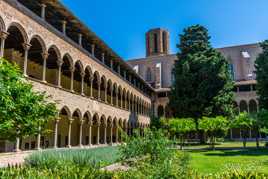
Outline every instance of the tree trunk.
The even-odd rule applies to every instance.
[[[260,138],[259,133],[259,129],[255,130],[257,131],[256,138],[256,147],[259,148],[259,136]]]

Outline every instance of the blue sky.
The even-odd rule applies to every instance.
[[[92,30],[110,46],[115,52],[126,60],[128,59],[145,57],[145,34],[149,29],[159,27],[165,28],[170,31],[171,51],[173,53],[177,52],[176,45],[179,41],[178,36],[185,27],[195,24],[200,24],[206,26],[209,30],[213,47],[221,47],[240,44],[254,43],[268,39],[268,0],[74,0],[62,0],[62,2]]]

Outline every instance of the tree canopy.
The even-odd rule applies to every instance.
[[[257,86],[256,84],[257,94],[259,98],[259,104],[260,108],[262,108],[268,110],[268,40],[267,40],[260,44],[261,48],[262,46],[263,51],[257,58],[255,62],[256,74]]]
[[[24,79],[21,73],[17,67],[4,59],[0,59],[0,136],[6,139],[13,140],[18,137],[25,137],[34,135],[40,132],[40,127],[42,130],[49,120],[55,117],[57,112],[56,108],[55,103],[49,102],[48,97],[43,93],[37,92],[32,90],[32,85]]]
[[[170,107],[175,117],[184,118],[193,118],[197,120],[203,116],[210,116],[214,117],[219,115],[226,116],[232,116],[233,106],[233,82],[231,81],[231,77],[228,70],[228,63],[221,53],[214,49],[212,47],[209,41],[211,37],[208,35],[208,31],[204,26],[196,25],[185,29],[180,37],[180,42],[178,45],[179,51],[177,55],[179,59],[175,62],[175,66],[173,70],[174,80],[170,97]]]

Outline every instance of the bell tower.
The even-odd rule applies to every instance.
[[[157,29],[152,29],[147,32],[146,35],[146,55],[147,57],[152,56],[165,55],[169,54],[169,33],[167,30],[160,28],[155,28]]]

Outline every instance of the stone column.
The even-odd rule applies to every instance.
[[[93,97],[93,78],[91,76],[90,81],[90,97]]]
[[[24,55],[24,63],[23,70],[24,68],[23,72],[24,76],[27,76],[27,69],[28,55],[29,50],[31,46],[31,44],[29,44],[25,43],[24,45],[23,43],[24,52],[25,50]]]
[[[93,43],[91,46],[91,53],[94,58],[95,56],[95,52],[94,54],[95,50],[95,45]]]
[[[92,125],[93,124],[89,123],[89,132],[88,130],[89,134],[89,145],[88,143],[89,147],[91,147],[92,144],[91,144],[92,130]]]
[[[40,150],[41,150],[41,144],[40,146],[41,142],[41,128],[40,126],[38,130],[39,130],[37,137],[37,148],[35,149]]]
[[[73,85],[74,77],[74,73],[75,69],[74,66],[72,66],[70,67],[71,75],[71,81],[70,88],[71,92],[74,92]]]
[[[8,35],[8,33],[6,32],[1,32],[0,36],[1,40],[0,54],[0,58],[4,56],[4,53],[5,41]]]
[[[102,83],[98,82],[98,100],[101,100],[101,84]]]
[[[85,121],[81,120],[80,122],[79,135],[79,147],[83,147],[82,141],[83,137],[82,139],[83,135],[83,122]]]
[[[113,60],[111,58],[111,68],[113,71]]]
[[[67,147],[70,148],[71,148],[71,132],[73,119],[71,119],[69,120],[68,133],[68,143]]]
[[[83,70],[81,73],[81,95],[85,96],[83,95],[85,95],[84,92],[84,81],[85,73]]]
[[[65,36],[66,34],[66,27],[67,21],[63,20],[62,23],[62,32]]]
[[[46,5],[42,3],[41,6],[41,18],[45,20],[45,14],[46,10],[45,12],[46,6]]]
[[[249,138],[252,139],[252,131],[250,127],[249,132]]]
[[[115,91],[116,97],[116,102],[115,106],[118,107],[118,90]]]
[[[78,35],[78,43],[81,47],[82,45],[82,34],[80,32]]]
[[[115,134],[115,143],[118,143],[118,126],[116,124],[115,129],[116,129]]]
[[[42,81],[46,83],[46,70],[47,62],[48,54],[49,53],[45,52],[42,54],[43,58],[43,70],[42,77]]]
[[[97,124],[97,137],[96,144],[99,145],[100,135],[100,131],[99,127],[100,129],[100,124]]]
[[[59,60],[57,61],[58,69],[58,82],[57,80],[58,85],[57,85],[60,89],[61,87],[61,70],[63,62],[64,61]]]
[[[230,138],[232,141],[233,137],[233,132],[231,128],[230,130]]]
[[[107,124],[104,124],[104,144],[107,144]]]
[[[123,105],[123,91],[121,94],[121,98],[120,96],[121,100],[121,108],[123,109],[124,108]]]
[[[110,128],[110,143],[112,146],[113,140],[113,125],[111,123]]]
[[[57,146],[58,140],[57,142],[58,138],[58,127],[59,119],[57,119],[56,121],[55,119],[54,133],[54,148],[57,148]]]
[[[104,53],[100,54],[102,55],[101,60],[104,65],[105,62],[105,54]]]
[[[111,87],[111,103],[113,106],[113,87]]]
[[[107,103],[107,84],[105,87],[105,94],[104,92],[105,96],[105,103]]]
[[[21,151],[20,148],[20,138],[18,137],[16,137],[16,142],[14,151],[16,152],[20,152]]]

